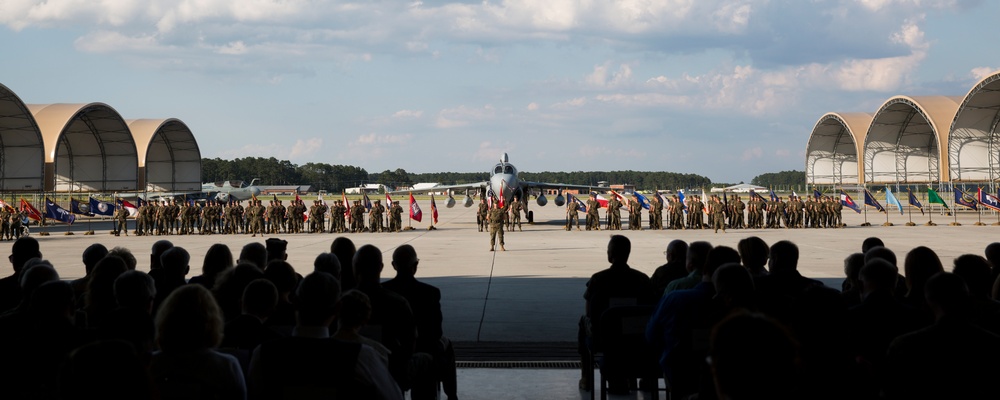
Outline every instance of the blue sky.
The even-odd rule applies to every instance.
[[[366,1],[284,0],[6,0],[0,3],[0,81],[28,103],[105,102],[127,118],[179,118],[192,127],[204,157],[272,156],[297,163],[320,162],[361,166],[371,172],[400,168],[413,172],[488,170],[504,150],[522,171],[649,170],[704,174],[716,182],[748,181],[760,173],[803,168],[805,147],[813,125],[826,111],[872,112],[891,95],[964,95],[978,79],[1000,68],[995,42],[1000,30],[993,16],[1000,14],[1000,2],[947,0],[771,1],[651,0]]]

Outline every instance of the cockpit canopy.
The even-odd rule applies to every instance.
[[[493,171],[494,174],[512,174],[510,175],[516,174],[516,168],[512,165],[508,163],[501,163],[496,165]]]

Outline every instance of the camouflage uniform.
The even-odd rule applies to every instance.
[[[498,236],[499,238],[500,251],[505,251],[504,244],[504,223],[506,212],[500,207],[495,206],[490,209],[488,216],[490,227],[490,251],[494,251]]]

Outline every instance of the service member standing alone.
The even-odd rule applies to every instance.
[[[505,210],[499,206],[499,202],[494,202],[493,206],[489,211],[488,218],[490,230],[490,251],[494,251],[497,239],[499,236],[499,245],[501,251],[505,251],[504,242],[504,234]]]

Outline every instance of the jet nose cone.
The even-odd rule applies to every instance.
[[[261,192],[261,191],[258,187],[254,187],[251,189],[251,193],[256,196],[257,194],[258,196]]]

